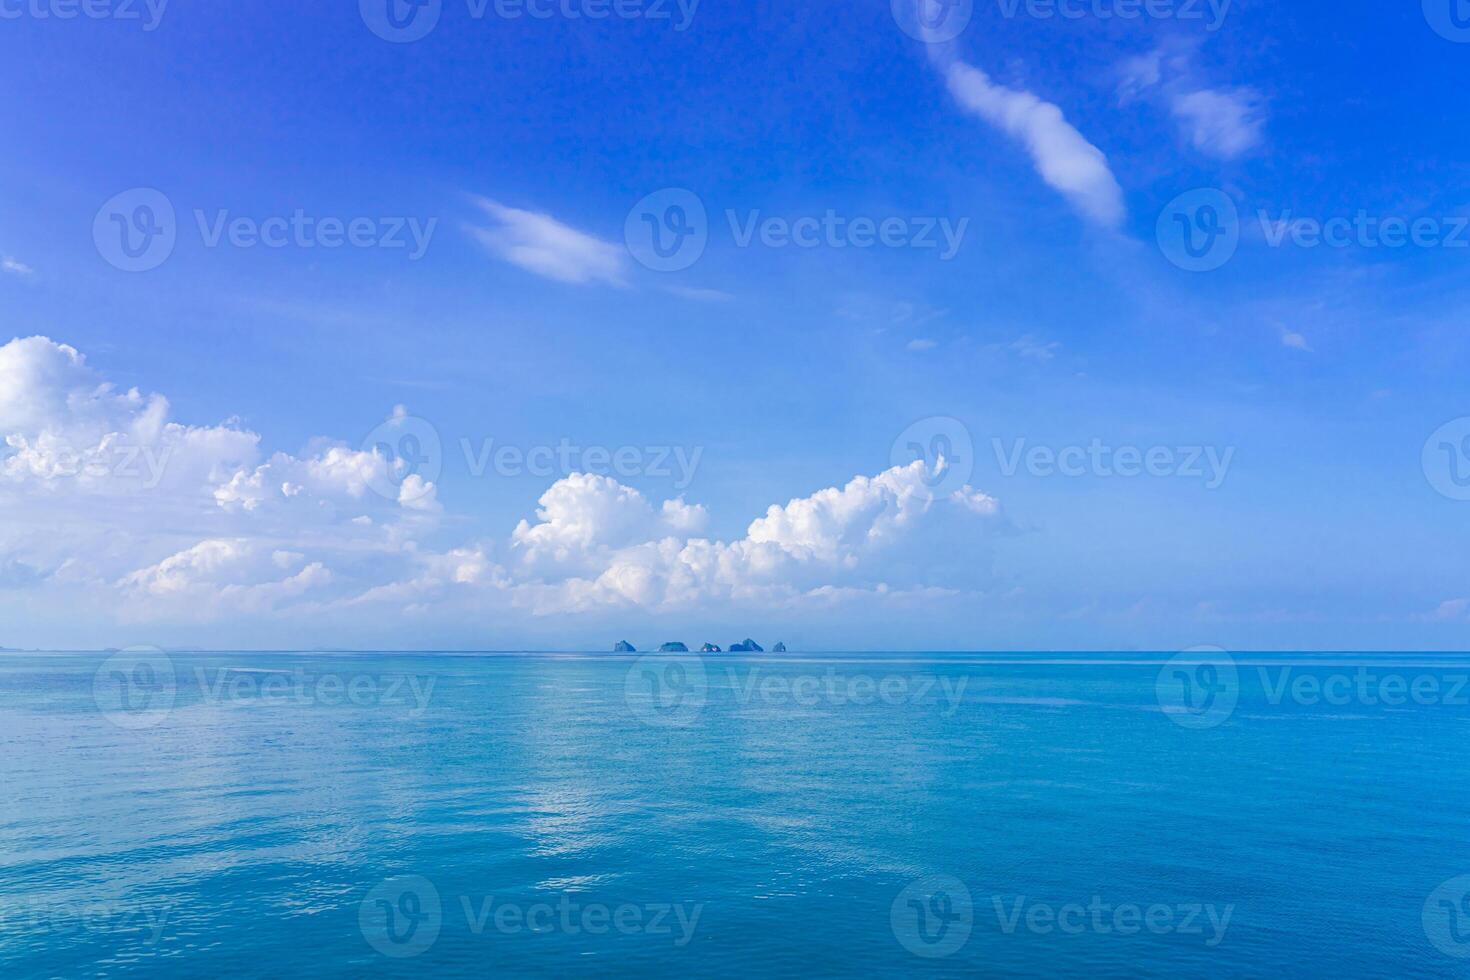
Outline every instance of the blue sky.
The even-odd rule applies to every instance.
[[[1467,134],[1459,97],[1470,51],[1444,4],[1163,4],[1174,16],[1109,18],[1129,5],[1090,0],[1062,18],[1035,1],[925,9],[945,41],[880,4],[632,3],[597,21],[584,0],[514,19],[444,0],[431,32],[406,44],[373,33],[374,2],[275,3],[96,7],[110,16],[63,18],[65,0],[0,4],[0,76],[15,95],[0,108],[0,298],[14,342],[0,354],[0,623],[0,645],[471,648],[779,638],[807,648],[1464,648],[1470,592],[1462,557],[1469,509],[1452,475],[1466,399]],[[171,252],[133,273],[109,237],[137,216],[146,188],[173,209]],[[693,199],[699,252],[650,269],[639,204],[657,222]],[[627,449],[622,473],[580,453],[546,468],[474,463],[495,446]],[[1207,250],[1196,272],[1169,230],[1213,228],[1201,202],[1234,211],[1239,246]],[[1091,446],[1159,453],[1155,475],[1120,476],[1084,452],[1070,476],[1045,456]],[[375,449],[424,424],[442,446],[423,472]],[[363,245],[323,246],[321,221],[359,222]],[[254,242],[300,213],[311,229],[271,247]],[[133,448],[162,460],[156,480],[123,464]],[[1393,219],[1419,223],[1415,241],[1392,248]],[[815,234],[811,248],[782,243],[801,219]],[[906,430],[931,452],[908,469]],[[1337,218],[1335,246],[1313,235]]]

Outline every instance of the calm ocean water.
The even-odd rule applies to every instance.
[[[764,656],[164,654],[136,651],[118,655],[3,655],[0,667],[0,977],[710,976],[1465,976],[1470,970],[1470,709],[1470,660],[1415,656],[1037,656],[969,655]]]

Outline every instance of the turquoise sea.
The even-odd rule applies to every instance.
[[[0,654],[0,977],[778,976],[1214,976],[1452,977],[1470,974],[1470,659],[1408,655],[1022,655],[198,654],[132,650],[118,654]]]

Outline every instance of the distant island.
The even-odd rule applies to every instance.
[[[765,652],[763,647],[752,638],[748,637],[729,646],[728,650],[732,653],[756,653]],[[682,653],[689,652],[688,646],[682,641],[666,641],[657,648],[660,653]],[[626,640],[620,640],[613,647],[614,653],[636,653],[638,649]],[[719,653],[724,652],[718,644],[706,642],[699,649],[699,653]],[[785,653],[789,650],[784,642],[777,642],[772,649],[772,653]]]

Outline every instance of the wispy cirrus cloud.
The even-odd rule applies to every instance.
[[[1251,152],[1263,143],[1267,115],[1265,96],[1250,86],[1212,87],[1199,82],[1192,65],[1192,50],[1187,48],[1170,51],[1161,48],[1127,60],[1119,68],[1118,98],[1122,105],[1146,97],[1157,97],[1175,121],[1184,137],[1196,150],[1219,159],[1232,160]]]
[[[735,299],[734,295],[725,291],[711,288],[671,285],[663,287],[664,291],[672,295],[693,301],[702,302],[724,303]]]
[[[1234,159],[1261,145],[1264,122],[1263,100],[1255,90],[1244,87],[1230,89],[1204,89],[1179,93],[1170,98],[1170,108],[1194,147],[1204,153],[1224,159]]]
[[[28,278],[34,276],[34,269],[28,265],[10,256],[2,256],[0,260],[0,271],[24,278]]]
[[[475,202],[496,224],[491,227],[468,226],[467,230],[482,246],[501,259],[537,275],[561,282],[582,285],[600,283],[620,287],[627,285],[628,255],[621,246],[602,240],[564,224],[547,214],[509,207],[488,198],[476,197]]]
[[[1111,228],[1121,225],[1126,215],[1122,189],[1111,170],[1106,155],[1067,120],[1060,107],[1027,91],[995,83],[984,71],[953,57],[945,46],[930,45],[930,60],[943,74],[950,92],[961,108],[1011,136],[1026,148],[1040,177],[1050,186],[1062,194],[1077,211],[1094,223]]]

